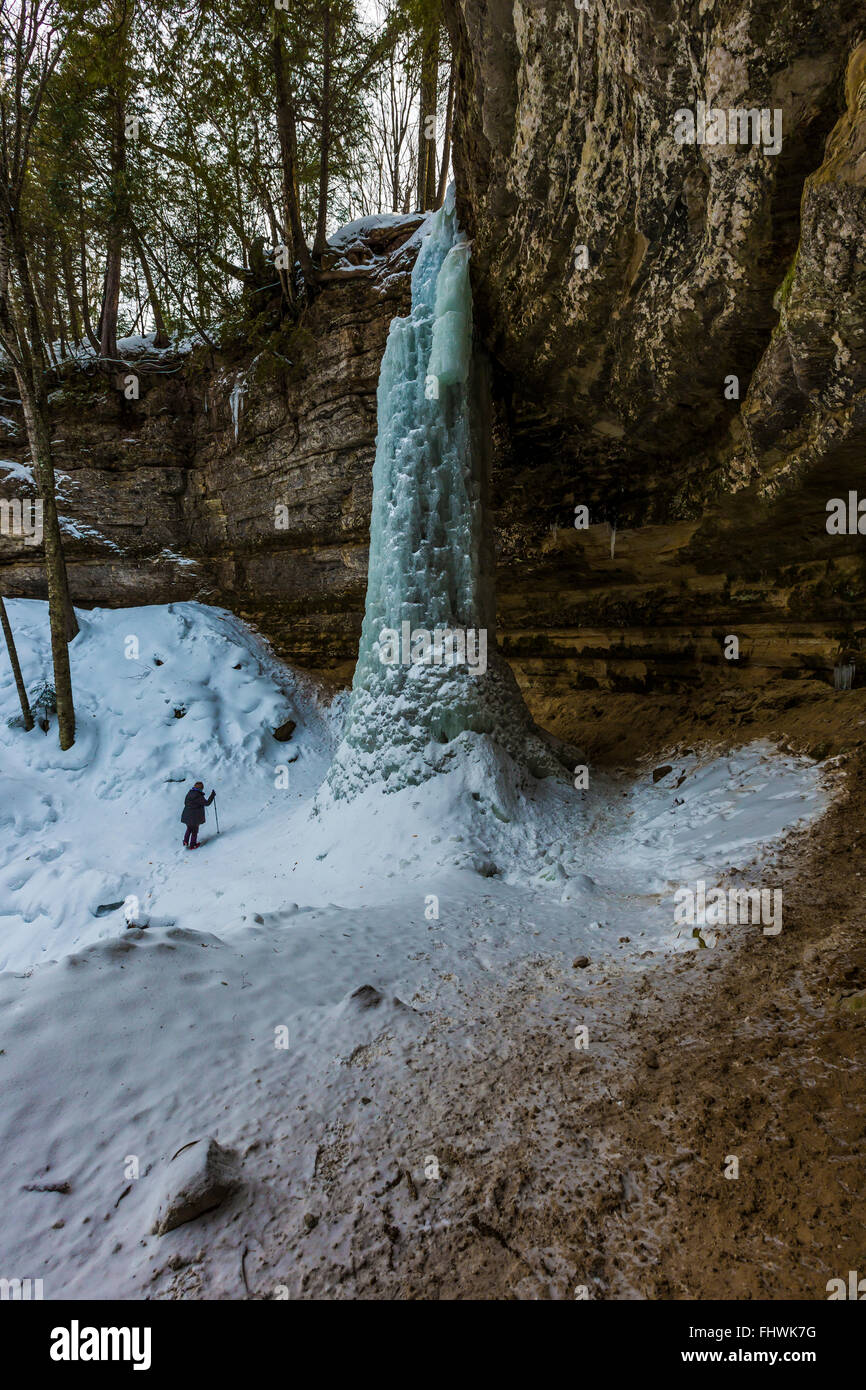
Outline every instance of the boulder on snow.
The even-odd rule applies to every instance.
[[[366,984],[353,991],[348,999],[348,1003],[352,1008],[362,1012],[377,1008],[385,1002],[385,996],[377,989],[371,985]],[[416,1010],[395,995],[391,997],[390,1004],[395,1010],[405,1013],[417,1014]]]
[[[657,783],[668,775],[673,769],[672,765],[663,765],[654,769],[652,775],[653,783]]]
[[[93,915],[100,917],[104,916],[124,906],[125,898],[121,900],[109,903],[99,904],[96,908]]]
[[[353,992],[350,997],[359,1009],[364,1010],[377,1007],[381,1004],[383,996],[380,992],[371,985],[367,984],[360,987]]]
[[[161,1195],[157,1204],[151,1229],[152,1234],[161,1235],[221,1205],[240,1185],[239,1161],[236,1153],[222,1146],[211,1136],[184,1145],[165,1165]]]
[[[296,727],[296,721],[289,719],[273,731],[273,736],[277,741],[284,742],[290,740]]]

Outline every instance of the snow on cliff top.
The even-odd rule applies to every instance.
[[[335,249],[344,250],[350,245],[368,242],[378,232],[413,226],[421,226],[426,219],[423,215],[416,213],[407,214],[383,213],[357,219],[338,228],[328,239],[328,245]]]

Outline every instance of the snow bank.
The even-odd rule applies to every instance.
[[[71,648],[80,727],[75,748],[61,754],[55,734],[21,730],[9,664],[0,653],[0,955],[1,1185],[12,1195],[0,1232],[0,1268],[45,1280],[45,1297],[244,1296],[242,1256],[253,1229],[301,1233],[311,1194],[327,1192],[324,1164],[352,1164],[359,1193],[378,1180],[383,1156],[344,1139],[378,1105],[394,1116],[397,1133],[413,1103],[412,1068],[423,1049],[426,1085],[454,1051],[436,1046],[437,1030],[471,1051],[480,1013],[488,1014],[523,969],[563,981],[647,968],[646,954],[698,946],[673,928],[672,891],[702,875],[710,882],[761,855],[766,878],[780,834],[820,812],[825,800],[815,766],[756,744],[720,759],[687,755],[661,780],[592,776],[588,791],[533,778],[482,734],[466,733],[441,750],[438,775],[390,794],[370,786],[349,803],[321,789],[334,745],[336,717],[239,622],[220,610],[188,604],[78,614],[83,630]],[[160,1236],[151,1233],[171,1157],[187,1144],[212,1139],[239,1154],[241,1187],[219,1210]],[[28,687],[49,675],[47,611],[41,602],[8,602]],[[183,852],[179,817],[185,790],[196,777],[219,789],[220,836],[209,811],[201,851]],[[293,1248],[270,1282],[298,1283],[305,1267]],[[290,716],[298,725],[289,744],[276,742],[271,731]],[[592,962],[584,973],[570,969],[579,954]]]
[[[820,812],[824,799],[816,766],[758,744],[710,761],[691,754],[658,784],[594,775],[586,792],[554,780],[538,781],[489,737],[469,731],[429,752],[438,772],[423,783],[384,795],[378,782],[344,802],[324,783],[340,721],[236,619],[197,603],[81,613],[82,632],[71,648],[79,732],[73,749],[61,754],[55,732],[26,734],[13,722],[18,708],[9,663],[0,662],[0,968],[23,968],[123,933],[133,900],[132,919],[232,931],[252,914],[280,914],[287,905],[354,908],[410,899],[417,906],[446,878],[470,901],[493,882],[536,890],[563,908],[568,939],[599,949],[590,924],[600,920],[629,925],[640,910],[643,932],[659,942],[674,943],[671,903],[676,887],[702,877],[708,881],[759,854],[788,828]],[[30,690],[50,675],[46,608],[42,603],[15,599],[7,604]],[[182,850],[180,816],[185,791],[198,778],[218,789],[219,839],[212,810],[195,855]],[[289,743],[277,742],[272,732],[289,717],[298,724]]]
[[[199,777],[218,787],[225,835],[246,824],[260,825],[285,811],[287,792],[275,790],[276,766],[296,757],[291,778],[296,789],[314,789],[327,763],[331,740],[313,694],[274,661],[263,644],[229,614],[187,603],[174,606],[80,612],[81,633],[70,648],[77,717],[77,742],[67,754],[59,751],[55,728],[45,737],[38,728],[28,735],[6,722],[17,713],[17,699],[5,653],[0,665],[0,968],[22,968],[124,930],[123,901],[133,896],[148,913],[167,886],[175,885],[168,916],[193,911],[209,868],[196,869],[182,859],[180,814],[186,789]],[[25,678],[31,691],[51,674],[46,605],[16,599],[7,604]],[[289,717],[295,720],[304,749],[278,744],[272,732]],[[211,811],[205,835],[214,830]]]
[[[360,244],[366,247],[371,233],[381,229],[391,229],[406,225],[414,225],[418,220],[418,214],[383,213],[364,217],[345,224],[337,229],[328,238],[328,246],[343,252],[352,246]]]

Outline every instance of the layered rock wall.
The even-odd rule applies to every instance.
[[[743,682],[818,674],[827,681],[844,653],[864,651],[864,537],[827,534],[827,502],[858,487],[866,499],[864,381],[866,370],[866,81],[866,17],[860,4],[752,0],[715,4],[595,0],[452,0],[449,9],[459,71],[455,158],[461,214],[472,238],[475,300],[498,375],[500,450],[496,477],[500,548],[500,603],[507,651],[526,685],[643,690],[696,680],[713,668]],[[726,143],[680,143],[686,112],[724,115]],[[741,654],[736,670],[724,659],[725,638],[738,634]],[[574,508],[588,507],[590,529],[574,530]]]
[[[473,241],[471,267],[478,329],[492,360],[495,389],[494,494],[500,639],[536,716],[567,737],[581,738],[579,693],[679,692],[703,683],[748,688],[778,681],[833,684],[835,666],[854,659],[859,684],[866,670],[866,541],[859,531],[828,532],[827,501],[866,493],[866,15],[850,0],[735,0],[717,4],[628,0],[447,0],[457,62],[456,168],[460,217]],[[143,376],[141,400],[130,402],[102,378],[78,378],[54,402],[55,448],[65,510],[77,523],[68,545],[75,598],[84,603],[139,603],[194,597],[225,603],[261,626],[288,660],[345,681],[353,670],[364,600],[378,373],[390,319],[407,310],[413,250],[407,228],[379,232],[380,243],[354,252],[371,273],[324,289],[282,361],[250,341],[229,352],[160,363],[164,374]],[[43,594],[37,551],[0,539],[0,585],[8,593]],[[724,114],[728,144],[679,143],[683,111]],[[27,455],[13,420],[0,451],[20,464]],[[573,525],[579,506],[588,508],[588,528]],[[736,662],[725,655],[731,635],[739,640]]]

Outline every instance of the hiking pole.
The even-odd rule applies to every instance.
[[[218,835],[220,833],[219,829],[219,825],[217,805],[216,797],[214,795],[214,813],[215,815],[216,831]]]

